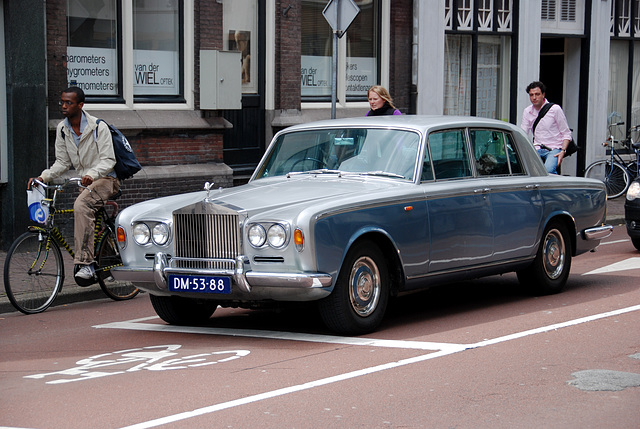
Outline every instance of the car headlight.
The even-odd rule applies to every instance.
[[[267,240],[270,246],[275,248],[279,248],[283,247],[286,242],[286,232],[283,226],[279,224],[273,224],[269,229],[267,235]]]
[[[640,181],[635,181],[633,182],[632,182],[627,191],[626,198],[630,201],[640,198]]]
[[[151,236],[149,227],[143,223],[137,223],[133,228],[132,232],[133,238],[136,243],[140,245],[145,245],[149,243]]]
[[[162,245],[166,244],[169,239],[169,226],[163,223],[158,223],[153,227],[152,234],[152,238],[154,243],[158,245]]]
[[[248,233],[248,239],[250,244],[254,247],[259,247],[263,246],[266,240],[266,232],[263,226],[259,224],[254,224],[249,228]]]

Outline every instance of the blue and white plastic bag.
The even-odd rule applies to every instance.
[[[35,187],[30,190],[27,190],[27,199],[29,214],[31,220],[42,224],[46,224],[49,214],[49,209],[48,205],[42,203],[46,196],[46,191],[41,187]]]

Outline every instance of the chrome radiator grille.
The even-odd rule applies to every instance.
[[[190,213],[180,214],[174,213],[175,251],[175,256],[179,258],[187,258],[192,260],[177,260],[175,266],[181,268],[216,269],[233,270],[236,256],[240,253],[240,231],[237,214],[198,214]]]

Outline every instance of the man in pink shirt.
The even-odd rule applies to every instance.
[[[545,98],[546,87],[542,82],[534,81],[527,86],[526,90],[529,95],[532,104],[524,109],[522,119],[521,127],[528,135],[531,130],[533,137],[533,142],[548,172],[553,174],[557,174],[557,169],[561,164],[566,152],[566,149],[572,138],[572,134],[563,111],[559,105],[553,104],[544,116],[538,123],[534,129],[534,124],[542,107],[549,102]]]

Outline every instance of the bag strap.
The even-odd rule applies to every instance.
[[[546,114],[553,105],[554,103],[549,102],[542,107],[532,127],[532,132],[535,136],[535,130],[539,122]]]

